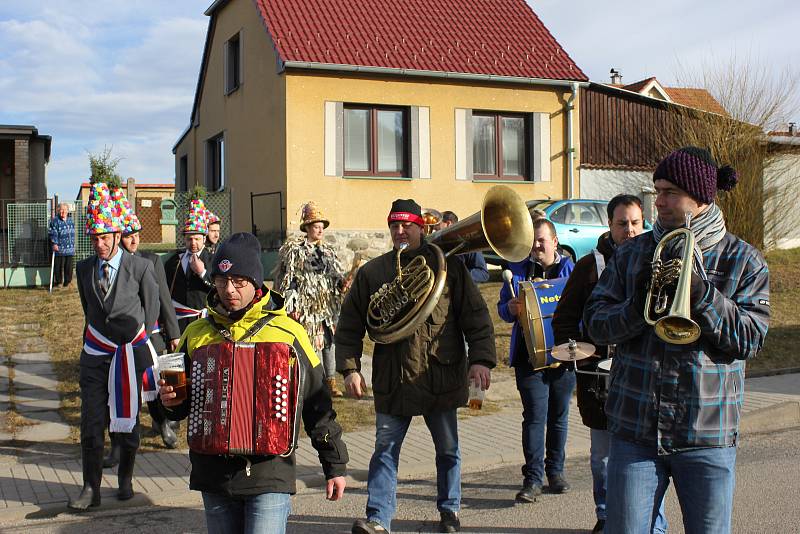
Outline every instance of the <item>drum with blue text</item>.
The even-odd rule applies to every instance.
[[[535,370],[551,367],[557,367],[560,362],[552,357],[551,353],[554,343],[554,337],[552,327],[552,318],[568,278],[565,277],[547,280],[525,281],[519,283],[519,298],[522,304],[522,308],[519,317],[529,357],[529,361]]]

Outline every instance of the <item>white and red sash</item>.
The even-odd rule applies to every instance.
[[[134,428],[138,411],[138,394],[133,349],[145,345],[149,348],[153,361],[157,363],[157,357],[143,324],[134,338],[126,344],[118,345],[104,336],[91,325],[88,325],[85,336],[83,350],[88,354],[94,356],[112,356],[111,365],[109,372],[108,385],[109,396],[108,403],[111,419],[109,431],[113,432],[130,433]],[[147,369],[152,372],[152,367]]]
[[[176,316],[178,320],[192,318],[202,318],[207,317],[208,311],[205,307],[201,310],[194,309],[182,304],[181,304],[173,299],[172,304],[175,310]]]

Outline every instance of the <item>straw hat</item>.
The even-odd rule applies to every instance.
[[[307,225],[319,222],[323,222],[323,228],[327,228],[330,224],[314,201],[311,201],[302,206],[302,221],[300,225],[300,230],[304,232]]]

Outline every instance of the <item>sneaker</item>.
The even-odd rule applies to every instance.
[[[536,484],[525,484],[521,490],[517,493],[515,497],[515,501],[521,503],[531,503],[536,502],[536,497],[542,494],[542,489],[540,485]]]
[[[549,489],[550,493],[557,494],[562,494],[568,492],[571,487],[562,474],[556,474],[548,477],[548,481]]]
[[[374,534],[384,532],[389,532],[382,526],[377,522],[359,519],[354,522],[351,531],[352,534]]]
[[[456,532],[460,532],[460,520],[459,520],[456,512],[448,511],[442,511],[440,515],[439,532],[445,533]]]
[[[603,534],[604,531],[605,521],[604,519],[598,519],[598,520],[593,529],[591,532],[593,534]]]

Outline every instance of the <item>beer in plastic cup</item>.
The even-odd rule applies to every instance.
[[[158,356],[158,362],[160,375],[167,385],[173,386],[173,391],[176,395],[175,400],[182,401],[187,398],[187,384],[184,359],[184,353],[178,353],[163,354]]]
[[[469,393],[468,407],[471,409],[479,410],[482,408],[482,404],[485,397],[485,391],[478,385],[474,379],[470,380]]]

